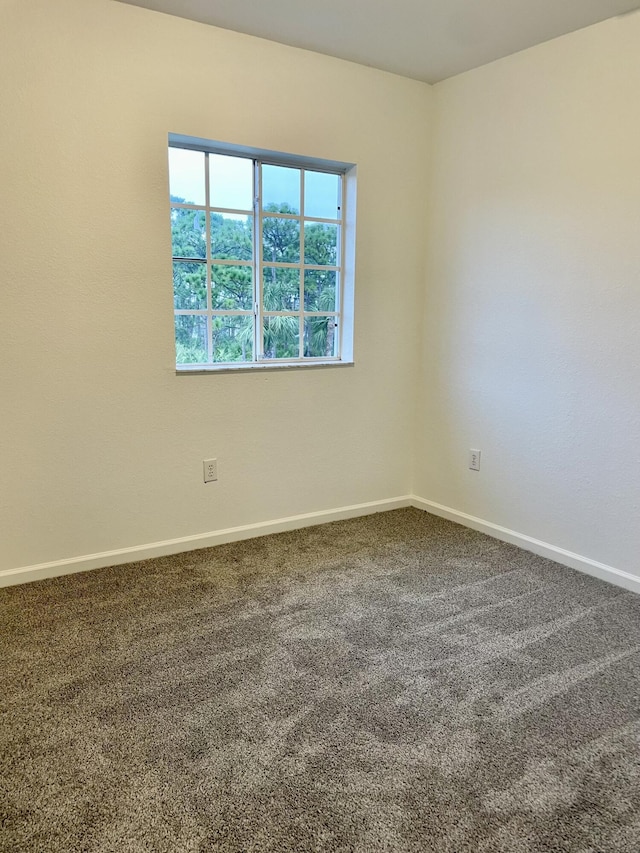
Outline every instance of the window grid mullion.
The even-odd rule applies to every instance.
[[[253,174],[254,186],[253,212],[254,226],[254,359],[257,363],[263,359],[263,327],[262,262],[262,196],[261,161],[255,158]]]
[[[299,357],[304,358],[304,256],[304,204],[305,200],[304,191],[304,171],[300,169],[300,253],[299,276],[299,291],[300,297],[299,312]]]
[[[339,266],[335,265],[310,264],[273,261],[269,260],[263,263],[265,267],[270,267],[286,269],[296,269],[300,268],[319,271],[339,271]]]
[[[206,206],[191,203],[170,201],[171,208],[176,208],[190,210],[205,210]]]
[[[338,311],[302,311],[270,310],[264,312],[264,316],[268,317],[271,316],[297,316],[301,314],[305,317],[338,317]]]
[[[261,361],[261,364],[266,364],[279,365],[285,367],[291,364],[303,364],[312,363],[325,364],[330,361],[338,361],[338,357],[331,355],[333,356],[312,356],[289,358],[285,360],[279,359],[266,358]]]
[[[339,319],[336,321],[338,326],[337,333],[337,340],[334,350],[337,357],[341,359],[342,347],[343,321],[343,272],[344,258],[345,220],[346,184],[344,176],[340,176],[340,201],[341,205],[340,212],[341,224],[339,228],[338,253],[338,264],[339,268],[336,274],[336,305]]]
[[[253,210],[249,210],[240,208],[227,208],[217,207],[212,205],[210,209],[212,212],[219,213],[224,216],[225,215],[234,214],[238,215],[247,216],[252,215]]]
[[[269,211],[264,214],[270,218],[294,220],[299,218],[299,215],[294,213],[282,213],[275,211]]]
[[[305,217],[305,166],[278,161],[275,165],[298,169],[300,177],[299,196],[300,209],[298,214],[267,213],[263,208],[262,189],[262,170],[266,162],[258,152],[247,152],[243,158],[253,164],[253,197],[252,210],[212,207],[210,180],[210,150],[199,149],[204,155],[205,196],[203,205],[171,201],[171,208],[199,211],[205,213],[205,256],[201,258],[173,257],[173,262],[206,265],[206,309],[178,309],[173,312],[178,316],[205,317],[207,329],[207,364],[214,365],[213,321],[217,316],[253,317],[253,360],[255,364],[263,362],[282,364],[282,359],[265,358],[263,325],[267,316],[297,316],[299,329],[298,357],[289,359],[291,363],[340,359],[343,347],[343,324],[341,320],[344,309],[344,274],[346,183],[343,173],[338,173],[340,206],[338,218]],[[243,261],[230,258],[214,258],[211,241],[212,217],[214,213],[236,214],[236,218],[253,215],[253,246],[252,259]],[[253,274],[253,310],[222,310],[213,308],[213,279],[212,270],[214,265],[251,267]],[[298,221],[300,231],[298,264],[276,261],[264,262],[263,220],[265,216]],[[264,303],[263,274],[265,267],[297,270],[299,277],[299,311],[266,311]],[[340,230],[335,246],[337,262],[335,266],[305,263],[305,226],[307,222],[332,225]],[[333,311],[305,311],[305,270],[320,270],[335,273],[335,302]],[[324,317],[335,326],[334,355],[318,357],[305,355],[305,320],[315,317]],[[338,174],[329,170],[327,174]]]
[[[252,268],[254,264],[253,258],[249,261],[243,260],[216,258],[211,257],[211,264],[215,266],[243,266]]]
[[[212,305],[211,255],[211,242],[210,238],[211,228],[210,199],[209,172],[209,154],[205,151],[205,241],[207,296],[207,358],[209,364],[213,364],[213,328]]]

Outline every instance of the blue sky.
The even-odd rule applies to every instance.
[[[251,211],[253,191],[253,165],[251,159],[215,154],[209,154],[211,206]],[[172,195],[184,198],[192,204],[205,205],[205,176],[204,153],[178,148],[169,148],[170,191]],[[319,172],[305,171],[305,215],[325,218],[337,218],[339,180],[337,176]],[[295,210],[299,210],[301,170],[279,166],[264,165],[262,174],[263,188],[263,205],[287,203]]]

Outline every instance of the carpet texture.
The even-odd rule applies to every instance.
[[[635,853],[640,850],[640,597],[419,511],[406,509],[169,557],[0,590],[2,638],[1,705],[0,850],[24,853],[203,853],[207,851],[419,851],[423,853],[556,853]]]

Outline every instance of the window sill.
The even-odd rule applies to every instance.
[[[353,361],[330,359],[305,362],[284,362],[280,363],[270,362],[262,363],[240,364],[231,363],[225,364],[206,366],[199,365],[192,367],[188,365],[182,365],[176,368],[176,375],[180,376],[189,375],[198,375],[219,373],[273,370],[284,370],[307,369],[334,367],[349,367],[354,365]]]

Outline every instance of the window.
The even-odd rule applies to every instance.
[[[183,137],[169,137],[169,170],[176,356],[178,371],[197,371],[239,367],[342,363],[351,361],[353,237],[345,210],[348,176],[356,171],[350,165],[250,150]]]

